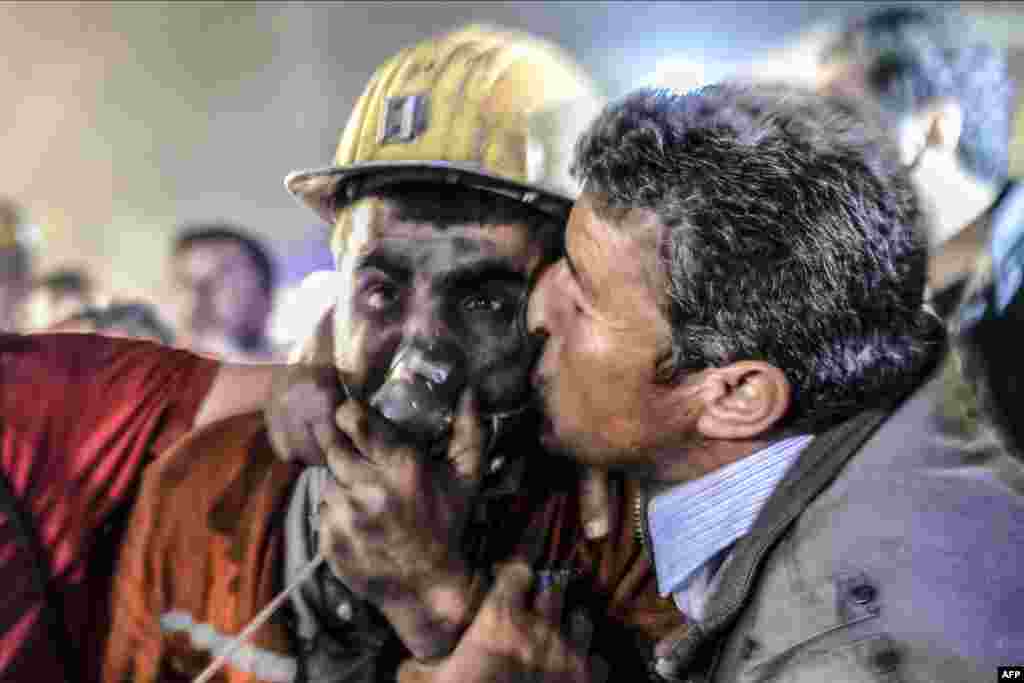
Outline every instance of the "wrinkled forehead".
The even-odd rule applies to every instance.
[[[370,196],[343,210],[348,214],[344,218],[349,224],[344,235],[336,236],[335,253],[339,269],[346,270],[376,253],[400,256],[417,270],[435,273],[467,266],[482,260],[499,260],[528,277],[539,265],[545,249],[538,232],[521,222],[487,224],[477,223],[441,224],[403,219],[397,205],[385,199]]]
[[[816,90],[826,95],[859,99],[869,94],[867,87],[867,73],[865,65],[850,59],[838,57],[823,62],[818,66],[816,76]]]

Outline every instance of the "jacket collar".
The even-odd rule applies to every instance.
[[[655,669],[664,679],[677,680],[694,665],[705,651],[705,645],[715,641],[731,627],[748,601],[761,565],[769,551],[804,510],[835,477],[843,466],[891,413],[873,410],[861,414],[816,437],[801,454],[770,497],[747,535],[737,541],[730,560],[723,568],[718,590],[711,594],[702,624],[690,624],[677,639],[670,636],[658,645]]]

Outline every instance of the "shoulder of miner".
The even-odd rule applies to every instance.
[[[671,600],[658,595],[654,571],[641,534],[637,533],[633,511],[640,488],[621,476],[612,476],[615,506],[608,535],[598,540],[586,539],[580,516],[580,475],[576,463],[543,452],[538,444],[529,456],[519,460],[517,473],[505,473],[506,488],[492,487],[471,532],[475,543],[468,552],[478,567],[492,567],[514,555],[531,559],[539,583],[562,582],[566,587],[566,619],[586,620],[592,627],[592,654],[605,662],[616,679],[636,680],[647,675],[655,643],[686,621]]]
[[[548,464],[535,459],[534,454],[515,439],[506,439],[491,456],[492,467],[486,475],[475,513],[465,536],[464,552],[478,571],[489,572],[494,564],[517,553],[531,557],[542,571],[572,557],[573,533],[577,525],[569,515],[577,509],[570,488],[574,477],[567,461]],[[298,681],[313,683],[341,680],[350,681],[390,680],[400,662],[411,656],[375,606],[355,598],[325,564],[289,598],[300,659]],[[299,477],[287,514],[284,564],[287,584],[298,575],[317,551],[317,503],[328,475],[324,468],[310,468]],[[543,477],[538,471],[543,463]]]
[[[213,653],[239,633],[279,590],[283,515],[289,491],[302,468],[279,461],[271,449],[261,413],[251,413],[218,421],[190,435],[144,471],[140,491],[126,534],[112,593],[112,630],[104,665],[105,681],[143,681],[196,676],[213,660]],[[296,668],[289,631],[282,615],[261,628],[227,667],[225,676],[233,683],[290,679]]]

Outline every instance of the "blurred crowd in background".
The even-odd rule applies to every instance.
[[[169,306],[174,318],[165,321],[158,305],[146,300],[122,297],[99,288],[87,268],[67,266],[40,273],[34,273],[32,251],[16,238],[23,223],[19,206],[6,199],[3,208],[8,244],[4,248],[4,278],[1,286],[3,331],[37,331],[94,332],[147,339],[169,345],[173,344],[220,357],[249,362],[281,360],[283,351],[270,340],[268,323],[277,286],[273,254],[262,242],[239,227],[221,222],[183,227],[170,246],[165,268],[169,282]]]
[[[15,3],[0,5],[0,40],[13,67],[3,87],[9,104],[0,203],[0,328],[7,331],[99,331],[147,338],[237,360],[261,362],[287,357],[288,347],[304,337],[333,297],[316,273],[332,269],[325,226],[312,225],[284,192],[267,192],[294,163],[281,152],[291,140],[298,146],[326,148],[334,139],[358,86],[378,57],[422,36],[467,20],[495,22],[548,35],[577,53],[610,98],[643,84],[686,90],[725,77],[757,78],[813,86],[823,78],[824,46],[848,17],[887,3],[371,3],[111,3]],[[979,2],[959,7],[1007,57],[1011,75],[1024,75],[1024,31],[1013,31],[1024,19],[1013,3]],[[133,100],[116,114],[95,104],[121,98],[137,74],[118,62],[125,47],[136,68],[190,102],[191,122],[181,121],[173,107],[147,117],[146,103]],[[636,25],[658,22],[655,38],[636,45],[623,38],[608,40],[608,31],[627,17]],[[169,147],[194,134],[193,167],[178,158],[161,166]],[[272,79],[277,92],[264,92],[265,108],[238,114],[249,93]],[[141,172],[160,182],[160,202],[149,192],[132,192]],[[31,36],[54,48],[15,55],[19,42]],[[358,26],[379,42],[332,40]],[[197,75],[191,52],[215,57],[206,76]],[[305,73],[300,66],[321,62],[330,73]],[[1016,137],[1010,144],[1011,177],[1018,157]],[[280,65],[291,60],[295,73],[280,77]],[[46,165],[59,148],[66,162]],[[140,129],[155,146],[137,145]],[[221,156],[220,168],[209,169],[212,154]],[[203,77],[215,82],[190,94]],[[309,42],[300,49],[295,42],[305,30]],[[220,59],[229,43],[233,57]],[[50,116],[32,114],[43,106]]]
[[[40,581],[0,616],[0,677],[84,662],[90,680],[188,680],[271,681],[380,680],[384,665],[406,681],[520,680],[508,660],[556,675],[567,660],[582,680],[641,680],[699,680],[832,680],[973,680],[1024,652],[1020,611],[1024,480],[1016,340],[1024,315],[1024,128],[1018,84],[1024,76],[1024,6],[1011,2],[519,2],[10,2],[0,5],[0,45],[10,68],[0,74],[0,334],[15,360],[3,360],[6,404],[0,517],[37,556],[0,549],[0,568],[27,586],[17,562],[38,564]],[[493,569],[546,542],[533,607],[524,607],[531,580]],[[601,576],[581,594],[619,624],[600,632],[581,607],[562,619],[569,584]],[[643,636],[625,658],[620,625]],[[284,615],[270,616],[283,588],[294,591]],[[40,331],[144,338],[158,345]],[[128,349],[128,360],[75,345]]]

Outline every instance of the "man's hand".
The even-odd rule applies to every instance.
[[[581,480],[580,511],[585,537],[590,540],[597,540],[605,538],[613,527],[616,521],[613,516],[617,506],[614,487],[608,476],[606,471],[590,466],[584,466],[581,472]]]
[[[446,458],[430,458],[401,441],[393,425],[355,400],[345,403],[337,412],[338,431],[321,426],[314,426],[333,476],[326,486],[320,514],[320,546],[335,574],[358,596],[377,605],[406,645],[419,659],[449,652],[464,627],[471,621],[481,590],[460,554],[462,535],[483,475],[483,434],[470,392],[461,397]]]
[[[316,434],[329,434],[332,440],[337,440],[341,437],[335,424],[335,412],[345,400],[345,394],[333,365],[294,364],[276,368],[273,384],[264,411],[270,441],[277,456],[287,462],[298,462],[310,465],[324,465],[327,457]]]
[[[400,683],[517,683],[524,681],[535,683],[588,683],[604,680],[606,671],[596,671],[586,657],[592,632],[590,622],[584,619],[571,619],[566,636],[560,627],[565,592],[556,586],[539,593],[531,609],[529,597],[533,575],[526,564],[517,562],[505,566],[498,575],[494,587],[487,596],[475,618],[452,654],[438,662],[428,665],[408,659],[400,668],[398,678]]]
[[[265,410],[271,441],[277,455],[285,461],[296,461],[314,465],[325,464],[324,449],[313,435],[313,424],[319,424],[318,429],[329,431],[334,427],[334,411],[345,399],[333,367],[334,359],[334,345],[331,308],[321,318],[311,336],[293,355],[293,360],[303,365],[291,365],[276,371]],[[580,509],[585,535],[590,541],[606,537],[616,521],[612,515],[617,508],[613,488],[603,470],[587,467],[582,470]],[[332,443],[339,440],[336,433],[329,438]]]
[[[287,462],[298,462],[310,465],[325,465],[326,456],[316,436],[316,432],[333,432],[332,438],[339,439],[335,421],[335,411],[347,399],[335,366],[333,320],[333,308],[324,312],[310,337],[290,354],[290,364],[276,368],[264,412],[271,443],[278,457]]]

